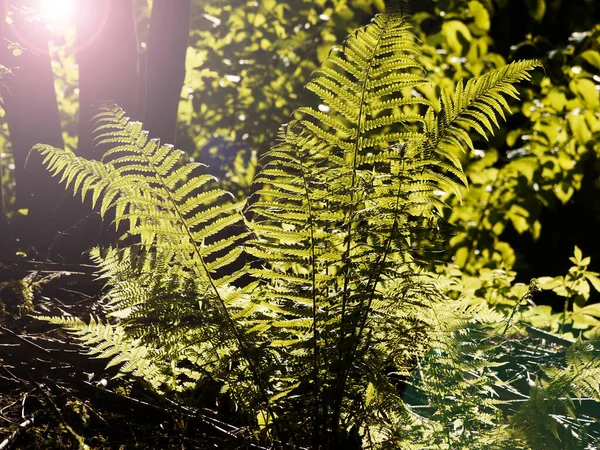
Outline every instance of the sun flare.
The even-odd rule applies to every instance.
[[[76,0],[40,0],[39,12],[42,17],[49,22],[55,24],[66,24],[73,21],[74,19],[76,8]]]

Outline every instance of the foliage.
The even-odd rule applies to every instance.
[[[184,143],[193,157],[210,165],[224,186],[240,198],[247,196],[260,158],[267,152],[276,138],[279,124],[287,121],[293,111],[311,100],[302,88],[332,46],[370,17],[374,10],[383,10],[383,1],[348,2],[344,0],[310,2],[303,0],[276,2],[271,0],[226,2],[216,0],[195,5],[191,41],[187,61],[187,74],[180,109],[180,121],[186,125],[184,132],[190,141]]]
[[[113,213],[115,226],[125,231],[118,247],[92,252],[109,287],[103,307],[106,317],[85,323],[73,318],[45,318],[66,327],[90,347],[91,353],[111,360],[124,374],[143,375],[154,389],[165,394],[190,391],[205,379],[216,380],[232,397],[259,439],[333,449],[345,445],[376,447],[430,446],[438,448],[537,448],[551,436],[561,440],[555,422],[574,413],[566,397],[582,395],[598,399],[599,369],[593,342],[568,350],[566,367],[545,371],[525,403],[514,415],[499,408],[508,400],[489,397],[497,387],[512,383],[495,375],[509,353],[502,346],[512,322],[482,303],[471,307],[465,299],[451,300],[452,280],[429,271],[425,252],[440,239],[445,196],[461,197],[461,184],[466,182],[459,158],[462,147],[472,148],[471,129],[485,137],[510,108],[504,97],[517,95],[513,84],[528,79],[536,61],[518,61],[443,90],[435,103],[415,90],[428,85],[419,61],[420,51],[404,15],[392,7],[331,52],[307,86],[321,101],[296,110],[293,120],[280,130],[280,142],[270,151],[256,180],[255,199],[246,204],[233,201],[197,163],[185,162],[182,153],[148,138],[140,123],[130,122],[119,108],[106,109],[98,117],[98,143],[113,145],[101,161],[88,161],[67,150],[38,145],[49,169],[84,199],[89,193],[102,214]],[[407,381],[417,364],[420,373],[413,383],[436,413],[428,417],[404,402],[397,385],[399,375]],[[567,416],[550,416],[549,404],[565,409]],[[581,448],[587,435],[584,429],[573,442]],[[531,412],[546,411],[541,421]],[[255,258],[242,268],[234,266],[249,259]]]
[[[579,246],[587,249],[598,213],[593,199],[598,195],[593,173],[597,171],[598,91],[598,32],[592,20],[598,9],[587,1],[526,2],[528,18],[514,22],[515,10],[523,6],[513,0],[500,2],[455,0],[432,2],[430,6],[414,3],[416,31],[421,41],[422,64],[432,84],[417,86],[415,90],[436,105],[441,88],[453,90],[461,78],[475,76],[503,66],[517,55],[534,55],[543,61],[546,71],[535,75],[531,85],[523,88],[525,101],[521,107],[507,99],[515,118],[488,141],[474,136],[474,149],[459,156],[469,181],[469,189],[462,192],[461,199],[448,193],[443,199],[453,206],[449,220],[455,227],[450,250],[444,253],[445,260],[454,262],[462,272],[453,269],[453,276],[461,278],[460,284],[509,283],[510,298],[490,294],[484,296],[494,304],[502,303],[505,310],[510,310],[521,296],[529,278],[559,273],[560,259],[566,259],[573,243],[565,239],[554,255],[546,249],[569,221],[553,224],[548,211],[556,211],[557,216],[576,200],[576,205],[594,218],[588,225],[578,224]],[[263,118],[277,122],[286,121],[290,111],[309,99],[299,89],[319,58],[308,52],[323,48],[340,37],[340,28],[352,27],[367,7],[361,3],[351,8],[341,2],[319,3],[313,11],[300,1],[288,10],[286,4],[255,34],[249,30],[256,13],[261,23],[265,9],[261,3],[240,4],[231,19],[227,8],[217,2],[204,11],[213,21],[207,32],[200,31],[191,56],[200,65],[187,80],[192,83],[197,79],[214,81],[199,85],[193,99],[184,100],[185,121],[193,124],[195,115],[203,117],[200,127],[189,128],[196,135],[195,142],[202,149],[199,157],[215,168],[221,158],[232,162],[219,169],[220,182],[238,196],[248,192],[260,157],[274,137],[273,123],[264,122]],[[288,45],[289,32],[276,34],[275,30],[288,30],[309,23],[302,33],[306,46]],[[270,99],[270,76],[277,77],[292,93]],[[243,105],[260,105],[268,110],[265,115],[256,114]],[[544,296],[542,301],[560,309],[563,302]],[[536,326],[557,330],[551,322],[542,323],[539,315]],[[239,81],[231,82],[225,75],[239,76]],[[573,198],[580,188],[585,198]],[[286,61],[297,70],[287,71]],[[278,100],[283,109],[272,108]],[[238,61],[254,63],[238,66]],[[332,22],[332,10],[338,13]],[[266,48],[266,40],[275,44]],[[198,70],[207,76],[198,78]],[[284,61],[275,65],[270,61]]]
[[[432,8],[414,14],[423,44],[423,64],[434,85],[453,89],[460,78],[484,73],[519,55],[535,55],[544,63],[545,73],[539,72],[523,90],[525,100],[521,106],[508,102],[515,115],[506,127],[488,141],[474,138],[474,148],[460,159],[470,184],[460,197],[444,197],[453,206],[449,221],[455,226],[450,249],[443,256],[456,267],[439,266],[436,270],[450,275],[458,284],[456,295],[463,289],[475,300],[484,299],[509,314],[528,287],[523,283],[531,278],[562,272],[562,257],[566,260],[575,243],[591,253],[595,261],[597,252],[591,238],[598,215],[595,207],[598,143],[598,76],[598,30],[593,21],[593,11],[583,15],[572,14],[579,8],[590,7],[582,2],[527,2],[527,11],[535,21],[515,20],[515,2],[464,1],[436,2]],[[552,308],[562,314],[562,300],[546,294],[534,300],[547,304],[524,312],[525,320],[533,320],[536,326],[555,331],[570,331],[558,325],[558,314],[552,314]],[[524,40],[515,33],[513,28],[523,29]],[[581,211],[582,216],[569,217],[573,211]],[[574,313],[571,302],[567,315]],[[593,295],[587,303],[595,302]],[[511,33],[505,27],[509,22]],[[555,16],[566,20],[556,21]]]
[[[573,331],[590,329],[584,335],[591,336],[597,334],[600,314],[598,304],[592,304],[586,305],[590,298],[592,286],[596,292],[600,291],[600,280],[597,273],[587,270],[592,258],[588,257],[584,258],[580,249],[575,247],[574,256],[570,258],[573,265],[565,276],[538,278],[541,289],[551,290],[557,295],[564,298],[564,308],[563,312],[553,315],[549,322],[553,325],[551,329],[556,332],[566,332],[567,327],[571,327]],[[534,315],[542,308],[547,310],[550,308],[538,307],[532,311]]]
[[[595,448],[600,442],[597,428],[592,433],[589,427],[595,420],[581,412],[581,402],[597,404],[598,398],[598,343],[557,340],[553,346],[544,345],[530,334],[510,336],[493,329],[499,324],[499,318],[483,306],[478,306],[474,320],[445,328],[455,336],[450,346],[442,345],[433,348],[429,357],[424,359],[419,371],[420,377],[414,391],[407,395],[407,401],[420,405],[414,409],[419,412],[420,426],[428,429],[424,434],[430,436],[431,448],[484,449],[574,449]],[[424,405],[414,400],[414,395],[425,395],[429,401]],[[552,335],[548,334],[542,337],[552,339]]]
[[[507,162],[501,163],[501,153],[495,149],[480,151],[473,155],[465,169],[470,179],[471,189],[462,206],[454,209],[452,220],[466,230],[452,241],[456,249],[456,263],[470,272],[481,267],[511,269],[516,261],[511,248],[501,238],[502,234],[509,225],[519,233],[529,232],[537,239],[543,229],[540,220],[543,205],[550,206],[559,202],[566,203],[581,185],[584,165],[593,163],[598,148],[593,134],[599,130],[598,113],[598,93],[591,74],[578,65],[564,65],[563,70],[569,86],[555,85],[550,76],[540,82],[541,95],[526,94],[532,99],[522,105],[522,113],[527,121],[525,126],[513,130],[506,135],[506,144],[510,147],[506,151]],[[475,248],[486,257],[473,259]],[[593,50],[586,50],[590,56]]]

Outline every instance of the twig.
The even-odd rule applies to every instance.
[[[31,381],[36,384],[39,390],[53,410],[59,420],[65,428],[72,436],[77,442],[80,450],[84,450],[89,448],[85,443],[83,438],[71,427],[62,414],[56,405],[45,390],[44,387],[37,382],[31,377]]]
[[[98,270],[97,266],[89,264],[70,264],[54,262],[47,262],[35,260],[19,259],[0,259],[0,263],[5,264],[11,264],[35,266],[54,267],[57,269],[53,270],[39,270],[43,273],[48,272],[63,271],[67,271],[71,273],[84,275],[88,275]],[[78,269],[90,269],[89,272],[79,272],[68,269]]]
[[[34,417],[32,417],[19,424],[18,428],[8,437],[0,443],[0,450],[8,449],[11,444],[18,436],[21,432],[34,423]]]

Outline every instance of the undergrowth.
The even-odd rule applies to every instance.
[[[89,347],[89,352],[118,366],[122,375],[143,378],[155,392],[194,407],[192,391],[211,381],[230,399],[256,442],[290,448],[580,449],[595,448],[586,417],[578,412],[577,400],[599,401],[600,363],[597,341],[563,342],[543,365],[521,363],[518,377],[509,369],[515,341],[527,338],[510,318],[484,304],[472,304],[454,291],[453,280],[433,270],[429,251],[444,244],[446,193],[458,197],[467,181],[461,166],[461,151],[473,148],[470,132],[488,135],[511,110],[506,98],[517,97],[516,83],[528,80],[537,61],[518,61],[458,84],[453,93],[442,88],[436,104],[419,94],[419,87],[428,84],[419,61],[419,45],[401,8],[390,7],[332,51],[306,87],[316,95],[316,104],[298,109],[280,132],[279,141],[265,157],[250,198],[236,203],[199,164],[191,163],[172,146],[150,139],[140,123],[130,121],[119,107],[106,107],[97,117],[97,143],[111,146],[100,161],[86,160],[69,151],[38,144],[48,169],[83,199],[90,197],[103,216],[110,212],[122,237],[116,246],[90,252],[107,287],[101,316],[85,322],[71,316],[41,318],[64,327]],[[532,354],[545,352],[545,343],[533,340]]]

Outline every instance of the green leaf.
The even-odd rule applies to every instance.
[[[442,31],[447,41],[448,46],[452,52],[458,55],[463,55],[463,42],[469,43],[472,39],[472,35],[468,28],[463,22],[456,20],[451,20],[453,21],[444,22],[442,26]]]
[[[580,57],[587,61],[590,64],[594,66],[599,69],[600,69],[600,54],[598,51],[592,50],[586,50],[580,54]]]
[[[298,381],[288,388],[272,396],[269,400],[272,403],[279,399],[284,397],[288,395],[288,394],[299,386],[300,386],[301,383],[302,382]]]
[[[534,19],[539,22],[543,19],[546,11],[546,4],[545,0],[526,0],[526,5],[530,16]]]
[[[569,84],[570,89],[579,97],[583,100],[585,104],[591,108],[596,108],[600,107],[600,94],[596,88],[595,84],[592,80],[584,78],[578,78],[571,81]]]
[[[597,275],[597,274],[590,272],[586,272],[585,271],[584,276],[592,285],[596,291],[600,292],[600,279]]]
[[[600,318],[600,303],[596,303],[596,304],[587,305],[582,308],[578,309],[577,312],[579,312],[592,316]]]
[[[579,265],[580,264],[583,257],[582,251],[580,250],[578,246],[575,246],[574,251],[574,257],[576,262],[575,263]]]
[[[571,315],[572,325],[574,329],[584,330],[597,325],[600,323],[600,321],[591,315],[585,314],[581,310]]]
[[[508,210],[507,216],[511,221],[516,231],[521,234],[529,230],[529,225],[528,221],[529,213],[526,209],[518,205],[512,205],[509,211]]]
[[[537,278],[540,288],[544,290],[552,290],[560,286],[564,283],[564,281],[563,277],[540,277],[538,278]]]
[[[480,29],[487,32],[490,28],[490,17],[488,12],[486,8],[478,1],[469,1],[469,8],[475,20],[475,25]]]
[[[564,93],[555,88],[548,93],[547,100],[551,107],[558,112],[563,111],[567,103],[567,99]]]

